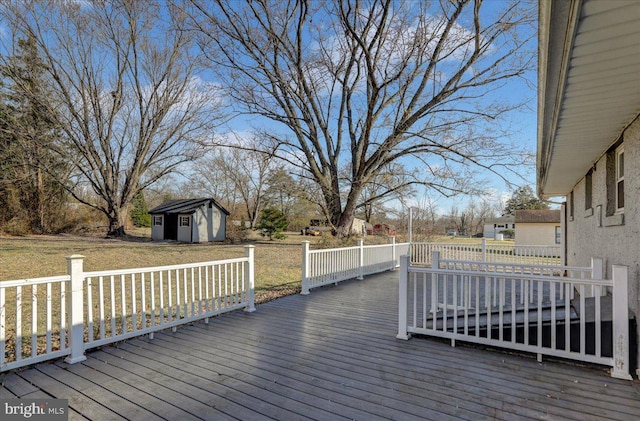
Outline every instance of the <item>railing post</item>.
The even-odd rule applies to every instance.
[[[362,238],[358,238],[359,258],[359,275],[356,279],[360,280],[364,279],[364,243]]]
[[[629,349],[628,289],[628,267],[620,265],[612,265],[613,278],[613,358],[614,362],[611,377],[628,380],[633,380],[629,372],[630,368]]]
[[[440,251],[436,250],[435,249],[432,253],[432,268],[435,269],[439,269],[440,253]]]
[[[245,247],[245,255],[248,259],[247,266],[247,275],[249,283],[248,300],[247,306],[244,309],[245,312],[255,312],[255,273],[254,254],[255,246],[250,245]]]
[[[409,255],[401,255],[400,260],[399,294],[398,319],[398,333],[396,337],[399,339],[408,340],[410,336],[407,331],[408,317],[408,279],[409,275],[408,271],[409,267]]]
[[[591,257],[591,280],[604,280],[604,274],[603,259],[601,258]],[[593,297],[595,296],[596,286],[591,286],[591,296]],[[602,290],[601,293],[602,296]]]
[[[84,296],[84,290],[83,285],[84,281],[83,260],[86,256],[78,255],[71,255],[66,257],[67,261],[67,272],[70,277],[70,285],[71,291],[69,300],[67,301],[67,305],[69,320],[69,336],[71,354],[65,358],[65,363],[74,364],[86,360],[84,353],[84,322],[83,318]]]
[[[396,265],[396,240],[395,236],[391,236],[390,238],[392,246],[392,265],[390,269],[391,271],[395,271]]]
[[[482,262],[486,262],[486,239],[484,238],[483,237],[481,241],[482,257]]]
[[[302,282],[301,295],[309,295],[310,291],[309,284],[309,271],[310,267],[309,254],[310,241],[304,240],[302,243],[303,247],[302,248]]]

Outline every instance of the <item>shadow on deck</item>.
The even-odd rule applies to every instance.
[[[212,319],[210,324],[196,323],[171,331],[157,333],[154,341],[144,337],[89,352],[86,361],[73,365],[58,361],[0,375],[0,398],[60,398],[69,400],[70,419],[158,419],[181,420],[199,419],[358,420],[536,419],[625,420],[635,419],[640,412],[640,383],[613,379],[602,369],[548,361],[539,364],[534,358],[461,346],[453,348],[441,341],[415,338],[406,342],[395,338],[397,331],[398,279],[397,272],[387,272],[358,281],[347,281],[336,286],[317,289],[307,296],[289,296],[258,306],[255,313],[237,312]]]

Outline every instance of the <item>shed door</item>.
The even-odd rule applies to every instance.
[[[164,224],[164,239],[173,240],[177,240],[178,216],[177,214],[166,214]]]

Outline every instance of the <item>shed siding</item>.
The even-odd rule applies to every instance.
[[[599,159],[592,174],[592,209],[585,209],[585,177],[573,189],[574,204],[568,203],[567,209],[573,208],[573,217],[567,213],[567,265],[589,266],[591,256],[603,258],[606,263],[607,279],[611,276],[612,264],[625,265],[629,267],[629,305],[636,317],[640,316],[640,134],[640,119],[636,119],[634,123],[623,133],[625,181],[624,191],[625,197],[624,215],[607,216],[607,162],[606,155]],[[640,361],[640,352],[637,353],[638,361]]]

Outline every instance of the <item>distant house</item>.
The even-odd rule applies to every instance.
[[[226,218],[230,213],[212,198],[201,198],[197,199],[184,199],[167,201],[149,211],[152,219],[152,240],[174,240],[193,243],[213,241],[223,241],[226,237]]]
[[[515,232],[515,245],[560,245],[561,235],[561,215],[560,210],[515,210],[515,224],[517,228]]]
[[[352,224],[351,229],[351,233],[355,235],[365,236],[368,235],[373,235],[373,224],[368,223],[364,220],[358,218],[354,218]]]
[[[484,225],[483,233],[483,237],[491,239],[495,238],[496,234],[499,234],[507,230],[515,230],[515,215],[507,215],[487,220]]]
[[[640,317],[640,40],[640,1],[610,1],[576,0],[572,1],[540,1],[539,49],[537,186],[540,197],[566,197],[562,212],[562,239],[566,264],[573,266],[589,266],[591,256],[604,259],[607,279],[612,276],[612,265],[628,266],[628,303],[636,318]],[[640,323],[636,323],[635,334],[640,336]],[[636,346],[636,361],[640,360],[640,348]]]
[[[394,226],[382,223],[378,223],[380,224],[375,224],[373,227],[373,234],[376,235],[386,235],[393,236],[398,235]]]

